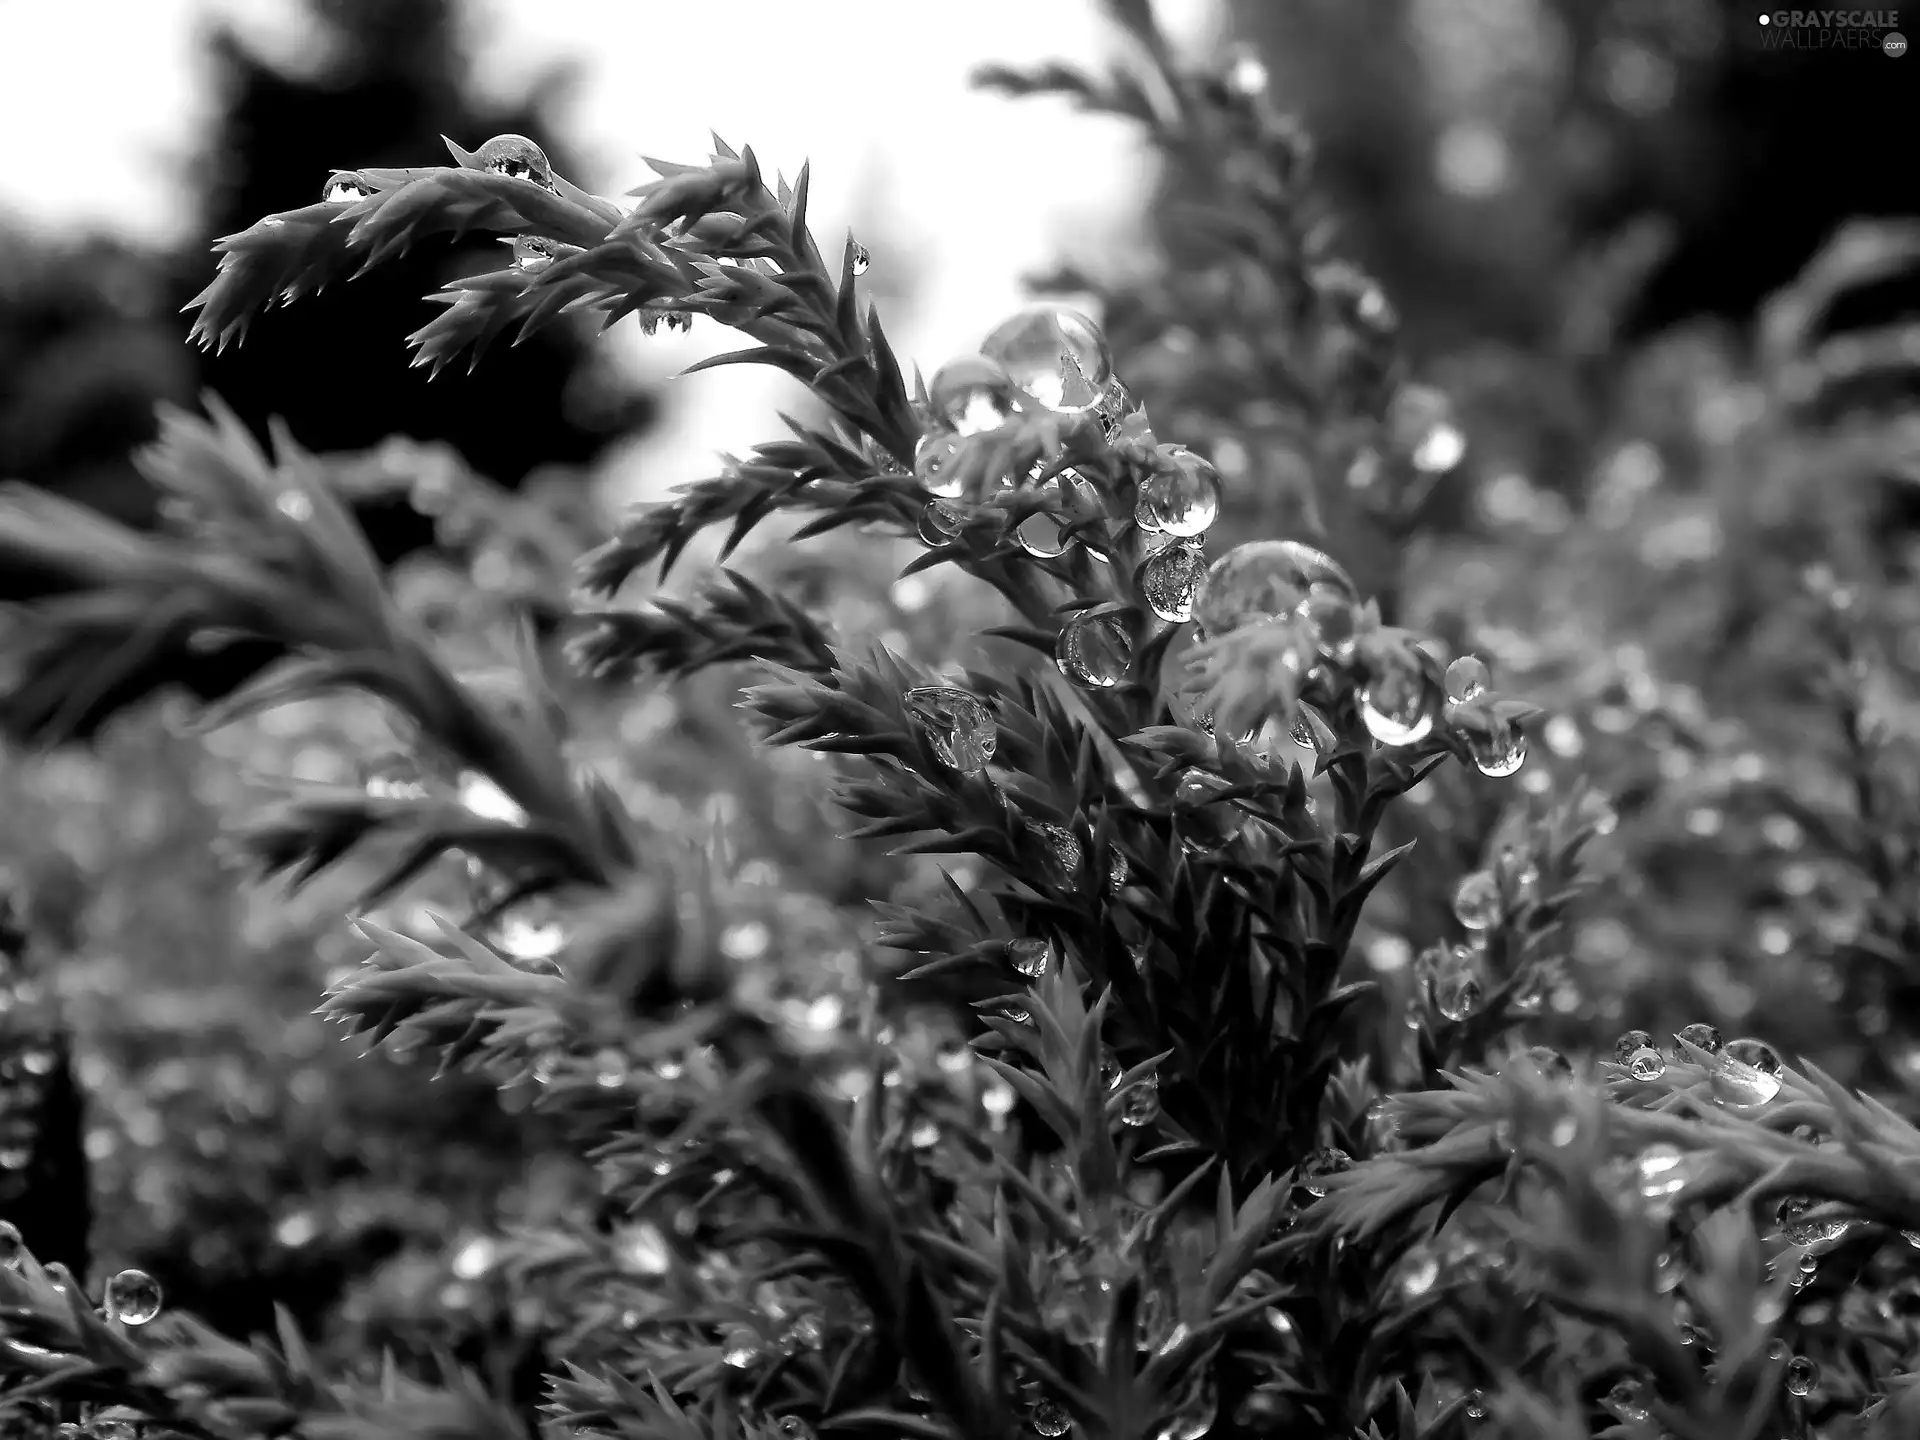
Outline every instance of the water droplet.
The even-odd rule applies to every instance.
[[[1344,1151],[1333,1147],[1324,1147],[1314,1152],[1302,1163],[1300,1185],[1311,1196],[1323,1199],[1327,1192],[1326,1177],[1350,1170],[1353,1164],[1351,1157]]]
[[[1033,306],[1016,313],[993,330],[981,344],[981,353],[1000,364],[1015,386],[1047,408],[1061,413],[1080,413],[1100,405],[1113,378],[1111,353],[1106,337],[1090,317],[1068,307],[1051,303]]]
[[[1072,1421],[1065,1410],[1051,1399],[1041,1399],[1034,1404],[1029,1413],[1030,1422],[1035,1432],[1049,1440],[1065,1435],[1072,1425]]]
[[[552,175],[548,158],[541,147],[526,137],[515,134],[502,134],[489,139],[475,154],[481,168],[490,172],[529,181],[548,189],[552,189]]]
[[[1782,1085],[1778,1078],[1724,1054],[1710,1076],[1710,1090],[1715,1100],[1728,1107],[1744,1109],[1766,1104],[1779,1094]]]
[[[607,1089],[616,1089],[626,1085],[629,1075],[627,1057],[619,1049],[609,1047],[601,1051],[596,1060],[596,1082],[599,1087]]]
[[[1750,1036],[1727,1041],[1724,1050],[1725,1056],[1769,1076],[1777,1076],[1783,1071],[1783,1063],[1777,1051],[1765,1041]]]
[[[1123,619],[1119,615],[1082,613],[1069,619],[1063,627],[1056,642],[1055,663],[1062,674],[1075,683],[1089,689],[1111,689],[1127,679],[1132,659],[1132,643]]]
[[[10,1270],[18,1269],[26,1250],[21,1231],[11,1222],[0,1220],[0,1267]]]
[[[959,470],[949,463],[960,446],[960,437],[946,431],[932,431],[922,437],[916,445],[912,472],[923,488],[938,499],[953,500],[961,498],[964,486]]]
[[[1246,625],[1290,614],[1317,588],[1330,589],[1352,603],[1358,600],[1357,589],[1347,572],[1334,559],[1311,547],[1291,540],[1264,540],[1239,545],[1211,564],[1195,606],[1195,618],[1209,636],[1219,636]]]
[[[645,1275],[665,1275],[671,1267],[671,1254],[666,1238],[657,1226],[647,1222],[639,1222],[622,1228],[614,1233],[613,1241],[615,1262],[619,1269],[627,1273]]]
[[[1074,542],[1065,534],[1066,522],[1048,510],[1033,512],[1017,526],[1016,539],[1026,553],[1037,558],[1054,558],[1066,552]],[[1059,503],[1062,498],[1062,481],[1072,473],[1068,472],[1059,477],[1050,477],[1037,487],[1041,494]]]
[[[1683,1041],[1711,1054],[1718,1054],[1722,1048],[1722,1038],[1716,1027],[1702,1021],[1685,1027],[1675,1033],[1676,1044],[1672,1056],[1677,1061],[1686,1062],[1689,1058],[1678,1042]]]
[[[1676,1193],[1684,1187],[1687,1177],[1682,1167],[1685,1156],[1676,1146],[1664,1143],[1655,1143],[1642,1152],[1635,1163],[1639,1192],[1646,1199],[1659,1199]]]
[[[1453,912],[1461,925],[1470,930],[1481,931],[1494,927],[1501,919],[1503,902],[1497,877],[1489,870],[1476,870],[1464,876],[1455,889],[1452,901]]]
[[[1482,1392],[1476,1389],[1468,1393],[1463,1410],[1464,1414],[1470,1419],[1482,1419],[1486,1417],[1487,1411]]]
[[[1172,799],[1175,822],[1183,844],[1192,850],[1209,851],[1224,847],[1241,831],[1247,817],[1236,804],[1216,798],[1233,787],[1222,778],[1196,768],[1188,768],[1176,783]]]
[[[524,273],[535,274],[547,269],[553,262],[556,252],[555,242],[545,237],[530,235],[515,236],[512,243],[513,267]]]
[[[1486,692],[1491,683],[1490,670],[1484,661],[1473,655],[1461,655],[1450,664],[1445,673],[1445,689],[1448,701],[1457,704],[1470,702]]]
[[[1197,545],[1175,544],[1161,549],[1147,559],[1141,567],[1139,581],[1141,592],[1156,617],[1179,625],[1192,619],[1195,601],[1206,574],[1206,563],[1203,552]]]
[[[348,204],[370,197],[374,192],[359,175],[351,172],[340,172],[330,177],[323,190],[323,203],[336,204]]]
[[[1007,954],[1009,962],[1018,973],[1030,979],[1040,979],[1051,969],[1053,953],[1051,944],[1046,940],[1031,938],[1018,938],[1007,943]]]
[[[103,1297],[103,1308],[110,1318],[127,1325],[141,1325],[153,1320],[160,1312],[162,1305],[162,1288],[149,1274],[137,1269],[128,1269],[117,1273],[106,1282]]]
[[[1605,1398],[1608,1406],[1617,1418],[1626,1423],[1636,1423],[1650,1419],[1650,1411],[1644,1402],[1645,1388],[1639,1381],[1629,1378],[1616,1383]]]
[[[1627,1062],[1630,1073],[1637,1080],[1648,1082],[1659,1079],[1665,1072],[1665,1061],[1658,1050],[1649,1046],[1633,1052]]]
[[[816,1440],[816,1432],[812,1426],[801,1417],[789,1414],[781,1416],[775,1423],[775,1430],[781,1440]]]
[[[1614,1062],[1624,1065],[1630,1062],[1635,1053],[1642,1049],[1652,1046],[1653,1042],[1651,1034],[1644,1030],[1634,1029],[1623,1033],[1616,1042],[1613,1053]]]
[[[941,548],[950,544],[964,527],[965,516],[959,509],[938,499],[929,502],[922,512],[917,529],[920,540],[930,548]]]
[[[750,1368],[759,1356],[762,1348],[760,1337],[750,1329],[740,1328],[730,1333],[723,1347],[722,1359],[727,1366],[738,1369]]]
[[[923,686],[907,690],[904,700],[906,710],[920,725],[930,747],[941,763],[964,774],[976,774],[985,769],[997,749],[997,726],[992,711],[984,702],[962,688],[949,686]]]
[[[1160,1103],[1158,1082],[1156,1076],[1148,1075],[1130,1087],[1125,1094],[1122,1104],[1120,1118],[1123,1124],[1132,1128],[1137,1128],[1150,1124],[1160,1113]]]
[[[1433,990],[1436,1007],[1443,1016],[1454,1022],[1464,1021],[1479,1009],[1483,1000],[1483,990],[1472,965],[1456,962],[1448,970],[1434,979]]]
[[[1397,664],[1378,669],[1358,695],[1360,714],[1368,734],[1380,744],[1391,747],[1411,746],[1425,739],[1432,731],[1434,722],[1430,706],[1426,678],[1415,661],[1405,660]]]
[[[1473,732],[1466,737],[1466,747],[1479,772],[1490,778],[1507,778],[1520,770],[1528,757],[1528,742],[1520,731],[1507,722],[1493,724],[1488,734]]]
[[[1180,446],[1164,446],[1158,451],[1154,470],[1140,486],[1139,503],[1145,506],[1156,528],[1180,539],[1202,536],[1218,517],[1220,501],[1219,473],[1211,463]]]
[[[937,424],[963,437],[996,429],[1014,415],[1014,385],[1004,368],[981,355],[965,355],[949,361],[938,370],[929,384],[929,398]]]
[[[1355,608],[1344,596],[1332,589],[1322,588],[1310,592],[1296,609],[1296,617],[1311,627],[1319,654],[1343,665],[1351,660],[1357,646],[1358,630]]]
[[[1789,1393],[1799,1397],[1806,1397],[1818,1386],[1820,1379],[1820,1369],[1816,1362],[1805,1356],[1796,1356],[1788,1362],[1784,1372],[1784,1384]]]
[[[871,255],[865,246],[856,241],[850,241],[850,266],[852,274],[856,276],[864,275],[869,270],[871,263]]]

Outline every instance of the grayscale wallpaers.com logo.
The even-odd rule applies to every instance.
[[[1907,40],[1898,30],[1900,12],[1892,10],[1790,10],[1766,12],[1758,15],[1765,49],[1844,49],[1877,50],[1896,59],[1906,54]]]

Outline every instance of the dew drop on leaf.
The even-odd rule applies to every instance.
[[[1433,990],[1436,1007],[1443,1016],[1454,1022],[1461,1022],[1478,1011],[1484,998],[1481,985],[1471,965],[1457,963],[1433,981]]]
[[[1233,787],[1226,780],[1197,768],[1188,768],[1176,783],[1173,795],[1174,820],[1184,846],[1192,850],[1211,851],[1225,846],[1241,831],[1247,817],[1236,804],[1216,798]]]
[[[1518,772],[1526,761],[1529,751],[1528,742],[1518,729],[1504,722],[1494,724],[1489,733],[1483,735],[1477,732],[1468,735],[1465,743],[1479,773],[1489,778],[1506,778]]]
[[[1243,626],[1293,613],[1314,590],[1325,587],[1354,603],[1359,599],[1356,587],[1344,568],[1323,552],[1292,540],[1261,540],[1239,545],[1211,565],[1195,607],[1195,617],[1209,636],[1220,636]]]
[[[531,235],[522,235],[512,238],[513,267],[523,273],[536,274],[551,266],[555,257],[555,243],[546,237]]]
[[[1050,943],[1045,940],[1027,937],[1008,941],[1007,952],[1009,962],[1018,973],[1030,979],[1038,979],[1044,976],[1051,967],[1053,953]]]
[[[1717,1028],[1704,1022],[1698,1022],[1687,1026],[1675,1033],[1674,1059],[1685,1062],[1688,1057],[1678,1042],[1683,1041],[1711,1054],[1718,1054],[1722,1048],[1722,1038]]]
[[[1501,917],[1503,902],[1497,877],[1490,871],[1482,869],[1469,872],[1456,886],[1452,899],[1452,907],[1456,918],[1463,927],[1475,931],[1484,931],[1496,925]]]
[[[942,365],[929,383],[929,398],[937,424],[958,435],[967,436],[997,429],[1014,415],[1014,386],[1004,368],[981,355],[963,355]]]
[[[1657,1049],[1650,1046],[1634,1051],[1629,1057],[1627,1063],[1629,1071],[1636,1080],[1648,1082],[1658,1079],[1665,1073],[1665,1061]]]
[[[1158,1082],[1156,1077],[1149,1075],[1129,1087],[1123,1098],[1120,1118],[1123,1124],[1131,1128],[1139,1128],[1152,1122],[1160,1113],[1160,1103]]]
[[[1154,470],[1140,486],[1139,498],[1159,530],[1181,539],[1203,536],[1218,517],[1220,502],[1218,472],[1210,462],[1180,446],[1162,446],[1157,456]]]
[[[1779,1094],[1781,1083],[1777,1077],[1723,1054],[1710,1076],[1710,1090],[1715,1100],[1729,1108],[1746,1109],[1766,1104]]]
[[[914,475],[925,490],[938,499],[954,500],[962,497],[964,482],[959,470],[950,463],[959,445],[959,437],[946,431],[933,431],[923,436],[916,446],[913,468]],[[921,536],[925,539],[924,527]]]
[[[138,1269],[126,1269],[107,1280],[103,1295],[103,1308],[110,1318],[127,1325],[141,1325],[153,1320],[161,1310],[162,1294],[160,1285],[152,1276]]]
[[[1071,1428],[1072,1422],[1065,1409],[1050,1399],[1042,1399],[1034,1404],[1029,1413],[1029,1420],[1035,1432],[1048,1440],[1057,1440]]]
[[[1449,702],[1458,704],[1472,701],[1485,693],[1491,682],[1490,671],[1484,661],[1473,655],[1463,655],[1451,662],[1445,673],[1445,690]]]
[[[1726,1042],[1724,1053],[1729,1058],[1770,1076],[1779,1076],[1784,1066],[1777,1051],[1765,1041],[1750,1037],[1743,1037]]]
[[[1055,652],[1056,666],[1067,679],[1088,689],[1112,689],[1128,677],[1132,659],[1132,643],[1123,620],[1119,616],[1110,613],[1097,615],[1081,614],[1068,620],[1058,635]]]
[[[922,512],[917,528],[919,539],[930,548],[938,549],[951,544],[964,526],[964,516],[960,510],[939,498],[929,502]]]
[[[1357,696],[1362,721],[1368,733],[1376,742],[1389,747],[1402,747],[1417,744],[1431,734],[1434,723],[1425,679],[1416,662],[1409,659],[1378,670]]]
[[[1613,1051],[1613,1058],[1616,1063],[1624,1065],[1629,1063],[1633,1056],[1640,1050],[1654,1045],[1651,1034],[1644,1030],[1634,1029],[1624,1032],[1618,1039]]]
[[[854,240],[850,245],[850,271],[856,276],[864,275],[870,269],[871,257],[866,247]]]
[[[1301,1186],[1311,1196],[1322,1199],[1327,1194],[1326,1177],[1350,1170],[1353,1163],[1351,1158],[1345,1151],[1332,1147],[1325,1147],[1312,1153],[1302,1165]]]
[[[1806,1397],[1818,1386],[1820,1379],[1820,1369],[1816,1362],[1805,1356],[1795,1356],[1788,1362],[1784,1372],[1785,1388],[1796,1397]]]
[[[543,149],[527,137],[511,133],[495,136],[484,143],[475,154],[481,168],[490,172],[528,181],[552,189],[552,176],[549,161]]]
[[[1087,315],[1063,305],[1042,304],[1022,310],[999,325],[982,342],[981,353],[1002,366],[1014,385],[1046,408],[1069,415],[1084,412],[1102,403],[1113,377],[1111,351],[1104,333]]]
[[[1157,551],[1142,564],[1139,581],[1141,592],[1154,614],[1162,620],[1177,624],[1191,620],[1198,591],[1207,571],[1203,551],[1195,544],[1174,544]]]
[[[1055,558],[1066,552],[1073,542],[1066,536],[1064,522],[1055,514],[1045,509],[1031,514],[1017,526],[1016,537],[1022,549],[1035,558]],[[1059,501],[1062,491],[1060,477],[1051,477],[1037,487],[1044,496]]]
[[[323,203],[336,204],[349,204],[370,197],[374,192],[359,175],[349,172],[340,172],[331,177],[323,189]]]
[[[931,749],[941,763],[964,774],[976,774],[985,769],[997,749],[997,725],[989,707],[965,689],[951,686],[928,686],[911,688],[904,697],[905,710],[918,722]]]

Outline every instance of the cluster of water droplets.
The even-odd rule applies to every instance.
[[[1717,1028],[1702,1021],[1676,1031],[1670,1059],[1681,1064],[1694,1063],[1686,1046],[1705,1053],[1709,1057],[1706,1067],[1710,1094],[1717,1103],[1729,1109],[1755,1109],[1772,1101],[1782,1089],[1783,1060],[1775,1048],[1765,1041],[1751,1036],[1724,1042]],[[1636,1080],[1649,1083],[1665,1076],[1668,1063],[1647,1031],[1636,1029],[1624,1032],[1616,1043],[1613,1059]]]
[[[1505,778],[1520,771],[1528,755],[1528,744],[1521,730],[1494,714],[1482,712],[1477,725],[1461,725],[1462,738],[1477,769],[1488,778]],[[1445,673],[1443,687],[1446,693],[1445,716],[1451,725],[1463,707],[1473,706],[1489,694],[1492,683],[1491,670],[1480,657],[1466,653],[1452,660]]]

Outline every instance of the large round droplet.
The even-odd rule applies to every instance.
[[[1326,1177],[1350,1170],[1353,1164],[1351,1157],[1343,1150],[1333,1147],[1325,1147],[1315,1151],[1307,1157],[1301,1168],[1300,1184],[1311,1197],[1324,1198],[1327,1193]]]
[[[162,1305],[162,1292],[159,1283],[146,1272],[136,1269],[126,1269],[107,1280],[103,1295],[103,1308],[109,1317],[127,1325],[141,1325],[153,1320],[160,1312]]]
[[[1488,733],[1473,732],[1466,736],[1466,747],[1480,773],[1489,778],[1506,778],[1520,770],[1526,761],[1529,751],[1527,740],[1517,728],[1506,722],[1494,723]]]
[[[962,498],[964,482],[957,468],[950,463],[959,445],[959,437],[949,432],[936,430],[924,435],[916,445],[913,468],[915,476],[923,488],[938,499],[954,500]]]
[[[1369,735],[1382,746],[1401,747],[1417,744],[1431,733],[1434,724],[1425,674],[1415,661],[1404,658],[1378,666],[1357,698],[1362,721]]]
[[[936,499],[929,502],[922,512],[917,528],[919,539],[930,548],[941,548],[951,543],[964,527],[965,517],[960,510],[942,500]]]
[[[1120,1117],[1123,1124],[1131,1128],[1138,1128],[1148,1124],[1158,1117],[1160,1110],[1159,1085],[1156,1077],[1148,1075],[1131,1086],[1125,1093],[1122,1103]]]
[[[1625,1065],[1636,1052],[1653,1044],[1653,1039],[1649,1032],[1639,1029],[1632,1029],[1622,1034],[1617,1041],[1613,1053],[1615,1063]]]
[[[521,235],[513,238],[512,251],[514,268],[524,273],[535,274],[544,270],[552,264],[556,254],[555,242],[543,236]]]
[[[1018,312],[993,330],[981,345],[981,353],[1000,364],[1015,386],[1047,408],[1064,413],[1081,413],[1100,404],[1113,377],[1110,346],[1100,328],[1085,314],[1061,305],[1043,303]]]
[[[1782,1083],[1776,1076],[1723,1054],[1710,1076],[1710,1091],[1717,1102],[1730,1108],[1747,1109],[1766,1104],[1778,1095]]]
[[[1038,979],[1047,974],[1052,964],[1053,952],[1051,944],[1044,939],[1028,938],[1018,938],[1007,943],[1007,953],[1009,962],[1016,971],[1028,979]]]
[[[1796,1355],[1788,1363],[1784,1371],[1784,1383],[1788,1392],[1798,1397],[1808,1396],[1818,1386],[1820,1379],[1820,1370],[1817,1362],[1805,1356]]]
[[[1173,797],[1174,820],[1183,844],[1189,849],[1201,851],[1217,850],[1231,841],[1244,826],[1247,815],[1230,800],[1222,800],[1217,797],[1233,788],[1228,781],[1197,768],[1190,768],[1183,772],[1175,786]]]
[[[1139,497],[1158,529],[1182,539],[1204,535],[1218,517],[1220,501],[1218,474],[1212,463],[1180,447],[1165,447],[1160,453],[1154,470],[1141,485]]]
[[[352,172],[340,172],[330,178],[323,189],[323,203],[336,204],[350,204],[370,197],[374,192],[359,175]]]
[[[1484,694],[1491,684],[1490,669],[1478,656],[1462,655],[1451,662],[1446,671],[1444,688],[1449,702],[1457,704],[1469,702]]]
[[[1704,1022],[1695,1022],[1674,1033],[1676,1042],[1683,1041],[1711,1054],[1718,1054],[1724,1045],[1718,1028]],[[1674,1046],[1674,1059],[1687,1062],[1688,1057],[1679,1043]]]
[[[1015,535],[1023,550],[1036,558],[1055,558],[1066,552],[1073,542],[1065,535],[1065,523],[1052,512],[1035,511],[1019,524]],[[1051,500],[1060,497],[1062,491],[1061,478],[1048,478],[1037,489]]]
[[[979,773],[993,757],[997,743],[997,726],[989,706],[963,688],[945,686],[911,688],[904,697],[905,708],[921,725],[931,748],[942,763],[965,774]]]
[[[1464,1021],[1479,1010],[1484,998],[1484,993],[1474,966],[1456,961],[1450,963],[1432,982],[1435,1006],[1444,1017],[1455,1022]]]
[[[490,172],[532,182],[548,189],[552,189],[552,174],[548,159],[543,149],[527,137],[515,134],[502,134],[489,139],[475,154],[481,168]]]
[[[1267,540],[1246,543],[1225,554],[1211,566],[1195,606],[1195,619],[1209,636],[1217,637],[1241,626],[1292,613],[1315,587],[1329,587],[1352,601],[1359,599],[1355,585],[1342,567],[1322,552],[1293,540]]]
[[[1029,1420],[1035,1432],[1047,1440],[1057,1440],[1071,1429],[1072,1421],[1063,1407],[1048,1399],[1041,1399],[1033,1405],[1029,1413]]]
[[[929,397],[936,423],[958,435],[965,436],[1000,428],[1015,412],[1014,387],[1004,368],[981,355],[960,356],[941,366],[929,384]]]
[[[1456,917],[1465,928],[1477,931],[1489,929],[1499,922],[1502,911],[1502,898],[1498,878],[1486,870],[1476,870],[1464,876],[1455,889],[1452,900],[1452,907]]]
[[[1139,581],[1141,593],[1156,616],[1163,620],[1178,624],[1191,620],[1197,595],[1206,573],[1205,553],[1196,545],[1173,544],[1151,555],[1141,566]]]
[[[1110,689],[1122,683],[1129,674],[1132,657],[1132,640],[1121,617],[1109,613],[1097,615],[1082,614],[1069,619],[1063,627],[1056,642],[1055,661],[1062,674],[1075,683],[1091,689]]]
[[[1311,627],[1321,657],[1343,664],[1351,660],[1357,647],[1358,631],[1356,611],[1351,602],[1335,590],[1323,587],[1310,592],[1297,608],[1296,616]]]
[[[1776,1050],[1766,1042],[1753,1037],[1744,1037],[1725,1042],[1724,1053],[1727,1057],[1770,1076],[1778,1076],[1784,1067],[1780,1056]]]

